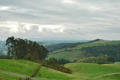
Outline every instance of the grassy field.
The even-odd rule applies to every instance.
[[[74,60],[77,58],[80,58],[81,54],[81,50],[71,50],[73,51],[68,52],[70,51],[66,51],[54,53],[49,55],[48,58],[53,58],[53,57],[57,59],[63,59],[63,58],[67,60],[71,60],[69,61]]]
[[[103,65],[88,63],[71,63],[64,66],[66,66],[67,67],[71,69],[72,69],[74,77],[77,78],[74,80],[119,80],[120,78],[120,66],[119,68],[120,64],[120,63],[111,64]]]
[[[51,80],[119,80],[120,78],[120,63],[118,62],[119,63],[111,64],[106,64],[102,65],[90,63],[71,63],[64,65],[69,68],[74,72],[72,74],[68,74],[64,73],[51,69],[45,67],[41,67],[41,68],[37,76],[35,77],[40,78],[45,78]],[[34,70],[38,65],[38,64],[33,62],[22,60],[0,60],[0,70],[2,70],[10,72],[18,73],[23,75],[27,75],[29,76]],[[18,78],[13,76],[8,75],[0,73],[0,80],[18,80]]]
[[[0,80],[17,80],[19,78],[17,77],[8,75],[1,73],[0,74]]]
[[[31,73],[35,70],[38,65],[38,64],[33,62],[22,60],[0,60],[0,70],[4,70],[5,71],[17,73],[25,75],[29,75],[27,76],[31,75]],[[37,76],[35,77],[42,78],[46,78],[52,80],[72,80],[71,75],[66,74],[55,70],[44,67],[41,67],[41,68]],[[10,79],[8,80],[12,80],[14,79]]]

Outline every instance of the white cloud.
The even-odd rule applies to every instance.
[[[33,27],[39,27],[35,29],[38,31],[44,33],[49,32],[60,33],[64,32],[65,26],[59,25],[48,25],[38,24],[24,23],[14,22],[8,21],[6,22],[2,22],[0,23],[0,27],[5,27],[10,29],[10,31],[9,29],[10,33],[19,33],[17,34],[21,33],[25,33],[27,31],[31,31],[35,28]]]
[[[39,31],[43,32],[41,31],[44,30],[44,29],[51,32],[59,33],[64,32],[65,26],[59,25],[39,25]]]
[[[5,22],[0,22],[0,27],[4,27],[8,28],[11,33],[15,33],[18,32],[18,23],[16,22],[9,21]]]
[[[102,11],[104,9],[102,7],[98,6],[94,6],[90,5],[92,6],[88,6],[88,10],[93,11]]]
[[[72,4],[76,3],[76,1],[74,0],[62,0],[63,3]]]
[[[12,7],[4,6],[0,6],[0,11],[5,11],[10,9]]]

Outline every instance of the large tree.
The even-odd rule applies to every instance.
[[[10,37],[6,40],[6,44],[8,47],[8,55],[14,58],[18,59],[22,59],[37,60],[44,60],[47,55],[48,51],[47,50],[44,46],[40,45],[36,42],[31,42],[33,41],[18,38]]]

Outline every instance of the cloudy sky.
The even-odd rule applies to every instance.
[[[10,36],[14,36],[24,38],[30,38],[49,39],[80,39],[80,40],[101,38],[102,39],[111,39],[116,40],[120,39],[120,0],[0,0],[0,39],[5,39]]]

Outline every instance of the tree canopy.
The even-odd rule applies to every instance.
[[[6,44],[8,47],[8,55],[12,57],[13,58],[17,59],[21,59],[36,60],[44,60],[46,57],[48,52],[46,48],[44,46],[40,45],[36,42],[31,41],[26,39],[14,38],[15,37],[10,37],[6,40]]]

